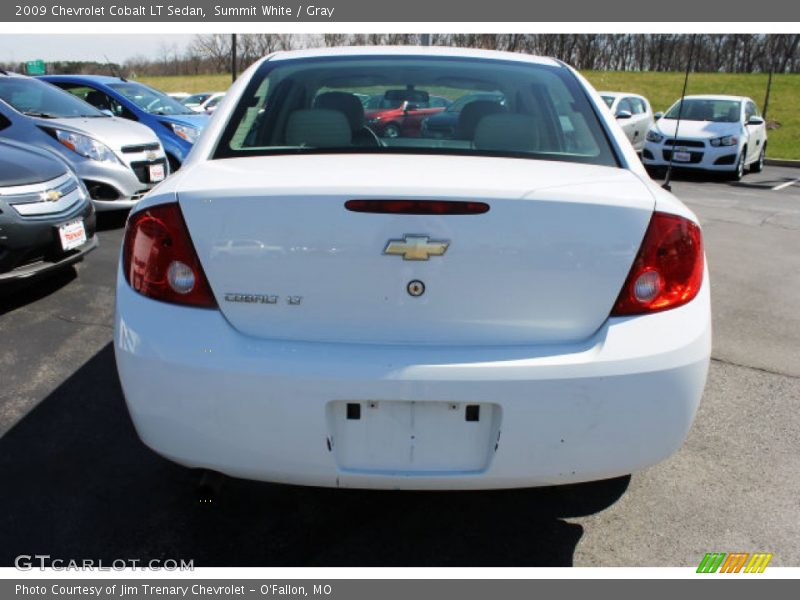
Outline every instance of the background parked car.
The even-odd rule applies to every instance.
[[[161,92],[143,84],[115,77],[74,75],[54,75],[41,78],[85,100],[99,109],[108,111],[115,116],[139,122],[153,130],[160,140],[168,159],[171,171],[177,170],[183,162],[208,121],[208,115],[198,114]]]
[[[204,112],[209,115],[212,115],[216,110],[220,103],[224,98],[226,94],[220,94],[216,95],[204,104],[205,108]]]
[[[646,133],[654,123],[654,118],[650,103],[644,96],[622,92],[599,92],[599,93],[634,147],[637,153],[641,153],[644,149]]]
[[[167,95],[177,101],[182,103],[186,99],[190,96],[190,94],[185,92],[167,92]]]
[[[0,141],[0,284],[36,276],[73,264],[97,246],[94,211],[85,189],[70,167],[55,154],[7,141]]]
[[[644,164],[659,171],[666,167],[672,158],[674,167],[697,169],[722,172],[735,180],[741,179],[748,168],[753,172],[760,172],[763,168],[767,142],[766,124],[753,100],[747,97],[716,95],[685,96],[681,109],[681,100],[676,101],[648,132],[643,157]],[[680,110],[681,116],[679,129],[677,124]]]
[[[441,96],[430,96],[427,91],[415,90],[390,89],[383,94],[377,94],[370,97],[365,106],[365,113],[367,124],[377,135],[388,138],[403,137],[420,137],[421,122],[428,116],[441,112],[450,104],[450,100]]]
[[[108,116],[91,105],[62,90],[43,81],[25,76],[0,74],[0,137],[56,152],[70,164],[86,186],[97,210],[108,210],[130,208],[152,187],[167,176],[169,171],[164,150],[153,132],[141,124]]]
[[[186,98],[182,102],[183,105],[195,112],[202,113],[207,112],[207,109],[210,103],[215,100],[219,103],[219,98],[224,97],[225,93],[223,92],[205,92],[203,93],[195,94]]]
[[[450,104],[445,110],[437,114],[426,117],[421,126],[421,136],[426,137],[452,139],[456,138],[456,131],[460,115],[463,108],[468,104],[475,102],[490,102],[495,103],[499,106],[502,106],[504,102],[503,94],[499,93],[472,93],[463,95]]]

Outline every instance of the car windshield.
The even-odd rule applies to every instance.
[[[51,118],[106,117],[106,115],[88,103],[48,83],[34,79],[21,77],[1,77],[0,82],[0,98],[18,111],[29,116]]]
[[[458,58],[385,56],[377,57],[336,57],[267,61],[254,74],[232,114],[215,153],[215,158],[279,154],[348,152],[481,155],[558,160],[613,166],[619,165],[601,123],[577,78],[563,66],[523,62]],[[450,99],[461,108],[453,132],[444,138],[422,138],[419,125],[424,116],[410,111],[390,129],[384,119],[364,119],[364,108],[375,99],[423,104],[433,96]]]
[[[133,82],[126,82],[122,83],[112,83],[107,86],[112,88],[137,106],[141,109],[151,114],[162,115],[189,114],[195,114],[191,110],[164,93],[139,83]]]
[[[685,98],[681,109],[680,101],[676,102],[662,118],[669,119],[677,119],[681,110],[681,119],[692,121],[704,121],[734,123],[740,121],[741,107],[741,102],[737,100]]]
[[[602,98],[608,107],[609,108],[611,108],[615,100],[615,96],[609,96],[603,95]]]
[[[185,105],[194,104],[201,104],[212,95],[208,93],[201,93],[199,94],[195,94],[185,98],[181,100],[181,103]]]

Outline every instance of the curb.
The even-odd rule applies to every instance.
[[[765,158],[765,164],[769,166],[773,166],[790,167],[800,168],[800,160],[780,159],[775,159]]]

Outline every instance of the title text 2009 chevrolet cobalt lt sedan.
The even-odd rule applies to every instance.
[[[578,482],[626,474],[663,460],[680,446],[694,417],[703,390],[710,353],[710,303],[700,228],[692,212],[648,178],[634,151],[595,91],[574,71],[558,61],[514,54],[443,49],[378,48],[300,51],[270,55],[244,73],[181,172],[145,198],[130,216],[121,257],[117,293],[115,351],[127,404],[141,439],[154,450],[181,464],[259,480],[326,486],[408,489],[502,488]],[[380,89],[422,90],[456,99],[481,92],[505,97],[502,110],[461,109],[468,138],[379,138],[365,125],[360,97]]]

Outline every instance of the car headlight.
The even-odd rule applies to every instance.
[[[201,132],[196,128],[190,126],[173,123],[169,123],[174,133],[179,137],[192,144],[196,142]]]
[[[70,131],[56,129],[54,132],[56,139],[64,146],[84,157],[101,162],[107,162],[120,163],[119,159],[110,148],[98,141],[90,137]]]
[[[654,130],[649,130],[646,135],[646,140],[652,142],[657,143],[661,142],[664,138],[664,136]]]
[[[739,140],[738,136],[725,136],[718,138],[711,139],[710,142],[711,146],[717,147],[722,146],[733,146],[737,145]]]

